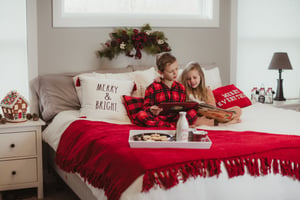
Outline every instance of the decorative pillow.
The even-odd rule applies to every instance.
[[[106,74],[104,73],[105,74],[93,72],[91,73],[85,73],[77,75],[73,77],[73,81],[75,86],[76,91],[80,104],[82,105],[83,102],[82,98],[83,100],[82,90],[82,86],[81,79],[85,78],[106,79]]]
[[[134,123],[137,113],[141,110],[142,110],[144,102],[144,98],[140,97],[135,97],[123,95],[123,102],[127,111],[127,113],[132,123]]]
[[[134,81],[136,85],[136,89],[132,94],[132,96],[140,97],[144,97],[145,90],[149,84],[151,84],[158,75],[158,74],[154,68],[153,67],[146,70],[137,71],[124,73],[86,73],[75,76],[73,78],[74,83],[76,90],[80,103],[82,103],[81,84],[78,78],[79,76],[84,77],[91,77],[103,79],[127,80],[134,80]]]
[[[234,106],[238,106],[242,108],[245,107],[246,107],[252,104],[250,100],[242,91],[238,89],[235,85],[231,84],[226,86],[220,87],[214,90],[213,91],[214,96],[216,101],[216,105],[221,108],[225,108],[223,109],[229,108]]]
[[[81,84],[82,99],[81,112],[81,116],[85,116],[90,119],[108,121],[126,122],[130,122],[125,108],[122,102],[122,95],[130,95],[133,89],[134,85],[134,81],[125,80],[105,79],[101,79],[93,77],[79,76]]]

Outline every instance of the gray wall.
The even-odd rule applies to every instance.
[[[106,59],[101,59],[97,57],[96,52],[101,48],[101,44],[105,42],[109,39],[109,33],[113,31],[113,28],[52,28],[52,9],[51,0],[37,1],[38,35],[38,66],[39,74],[71,72],[100,68],[115,67],[124,67],[130,64],[154,65],[154,57],[144,54],[142,60],[135,60],[124,56],[120,56],[110,62]],[[220,0],[220,26],[217,28],[159,28],[151,27],[155,30],[164,32],[172,49],[172,53],[176,56],[180,64],[185,64],[192,60],[202,63],[216,63],[220,68],[223,84],[228,84],[230,79],[230,5],[230,1]]]

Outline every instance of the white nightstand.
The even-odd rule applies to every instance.
[[[43,188],[42,153],[42,147],[41,126],[45,124],[42,120],[36,121],[29,120],[25,122],[0,124],[0,172],[1,176],[0,181],[0,191],[11,190],[15,189],[32,188],[37,187],[37,193],[38,199],[43,199]],[[0,193],[0,199],[1,197],[1,191]]]
[[[273,105],[276,107],[287,109],[299,111],[300,113],[300,99],[296,98],[298,99],[288,99],[285,101],[274,101]]]

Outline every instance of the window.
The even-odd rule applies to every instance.
[[[0,70],[1,68],[0,77],[0,102],[10,90],[15,90],[21,94],[27,99],[29,99],[28,69],[27,48],[26,9],[26,0],[11,0],[9,1],[0,1],[0,14],[1,12],[0,23],[1,28],[0,37],[0,64],[1,62]]]
[[[219,24],[219,0],[148,0],[53,0],[53,27],[102,27],[135,26],[141,26],[148,23],[153,27],[217,27]]]

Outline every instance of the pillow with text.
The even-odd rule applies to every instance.
[[[83,73],[79,75],[73,76],[73,80],[77,94],[80,103],[82,103],[81,84],[79,77],[84,77],[100,79],[105,79],[124,80],[130,80],[128,81],[134,80],[135,84],[135,89],[131,95],[137,97],[144,97],[145,94],[144,94],[147,87],[149,85],[153,82],[155,78],[159,76],[155,69],[153,67],[146,70],[122,73],[98,73],[94,72],[90,73]]]
[[[213,90],[213,92],[216,102],[217,107],[219,107],[225,109],[235,106],[238,106],[242,108],[247,106],[252,105],[252,104],[249,98],[240,90],[233,84],[232,84],[230,85],[229,85],[217,88],[218,89]]]
[[[79,76],[81,84],[82,103],[81,106],[81,117],[86,117],[90,119],[98,120],[124,122],[130,122],[125,107],[122,102],[122,95],[131,95],[132,91],[134,87],[134,81],[125,80],[105,79],[97,78],[93,77]]]

